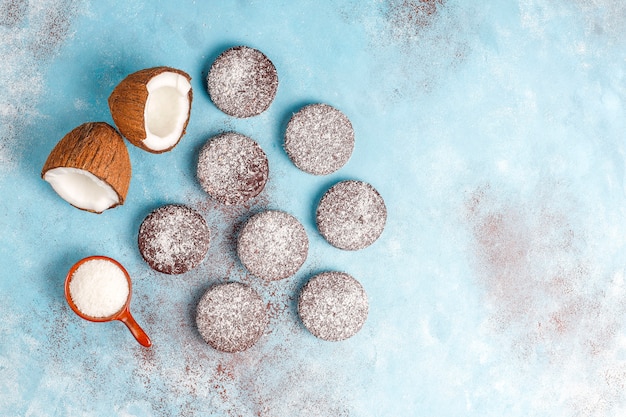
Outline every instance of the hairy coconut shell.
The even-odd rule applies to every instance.
[[[129,188],[131,175],[131,163],[127,147],[121,135],[110,125],[104,122],[90,122],[78,126],[63,137],[52,150],[43,167],[41,175],[42,179],[48,170],[56,168],[75,168],[89,172],[112,187],[119,197],[119,205],[124,203]]]
[[[115,124],[122,135],[128,139],[132,144],[142,149],[152,153],[161,153],[166,152],[175,147],[186,132],[186,128],[190,117],[192,98],[192,89],[188,91],[189,109],[188,114],[180,136],[176,142],[167,149],[159,150],[155,150],[148,147],[143,142],[146,137],[144,113],[146,103],[148,96],[148,91],[146,86],[152,78],[164,72],[172,72],[184,76],[189,81],[191,81],[191,77],[183,71],[174,68],[163,66],[140,70],[129,75],[117,85],[109,97],[108,102],[111,114]]]

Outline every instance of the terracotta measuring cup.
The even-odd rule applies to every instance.
[[[120,263],[113,259],[105,256],[91,256],[86,258],[82,259],[72,266],[67,275],[65,281],[65,297],[70,307],[77,315],[86,320],[94,322],[107,322],[117,320],[125,324],[137,341],[142,345],[149,348],[152,344],[150,339],[143,329],[139,326],[131,314],[129,309],[132,292],[132,285],[130,276],[124,267]],[[73,301],[70,294],[70,282],[76,270],[83,264],[94,260],[104,260],[113,263],[123,272],[127,280],[129,289],[129,293],[125,303],[119,311],[107,317],[95,317],[86,315],[80,311]]]

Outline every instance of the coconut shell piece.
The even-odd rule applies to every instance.
[[[121,135],[109,124],[102,122],[90,122],[78,126],[63,137],[52,150],[43,167],[41,174],[42,178],[48,180],[46,175],[51,169],[64,168],[74,171],[79,170],[88,173],[84,175],[76,173],[70,174],[84,182],[84,177],[89,174],[110,187],[117,195],[117,202],[103,209],[111,208],[124,203],[129,187],[131,175],[131,163],[127,147]],[[68,202],[78,208],[91,212],[100,213],[105,210],[85,208]],[[71,188],[70,193],[75,193],[79,197],[80,189],[75,191]],[[90,199],[89,195],[81,198]],[[61,194],[64,199],[69,200]]]
[[[172,145],[160,150],[146,145],[145,141],[147,137],[145,114],[149,93],[147,85],[153,78],[166,72],[173,73],[184,76],[190,83],[191,77],[183,71],[165,66],[159,66],[138,71],[129,75],[118,84],[109,97],[108,102],[111,114],[115,124],[122,135],[128,139],[132,144],[146,151],[153,153],[164,153],[175,147],[186,132],[186,128],[190,117],[192,98],[192,90],[190,87],[187,96],[189,105],[185,122],[178,137]]]

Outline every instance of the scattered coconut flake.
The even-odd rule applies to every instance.
[[[6,1],[7,0],[0,2],[0,26],[4,26],[8,28],[14,28],[22,22],[26,16],[28,11],[28,2],[25,0],[14,0]]]
[[[125,305],[130,293],[130,287],[125,273],[115,263],[102,259],[93,259],[85,262],[78,267],[72,276],[69,285],[70,297],[80,312],[90,317],[99,318],[109,317],[120,311]]]
[[[43,77],[46,62],[57,53],[60,46],[72,34],[70,30],[72,20],[78,11],[77,0],[5,0],[0,3],[0,54],[2,58],[2,65],[0,69],[0,136],[0,171],[7,171],[16,166],[18,156],[26,147],[26,143],[23,139],[23,132],[41,116],[37,110],[38,103],[46,84]]]

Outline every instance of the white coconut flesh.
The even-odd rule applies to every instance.
[[[66,167],[61,167],[48,170],[44,175],[44,180],[50,183],[56,193],[69,203],[76,207],[83,209],[100,213],[113,206],[119,204],[119,196],[111,186],[91,173],[81,169]]]
[[[190,105],[188,95],[191,85],[185,76],[172,72],[163,72],[150,80],[146,85],[148,93],[144,111],[146,138],[143,142],[148,148],[158,151],[167,149],[175,145],[180,138],[189,114]]]

